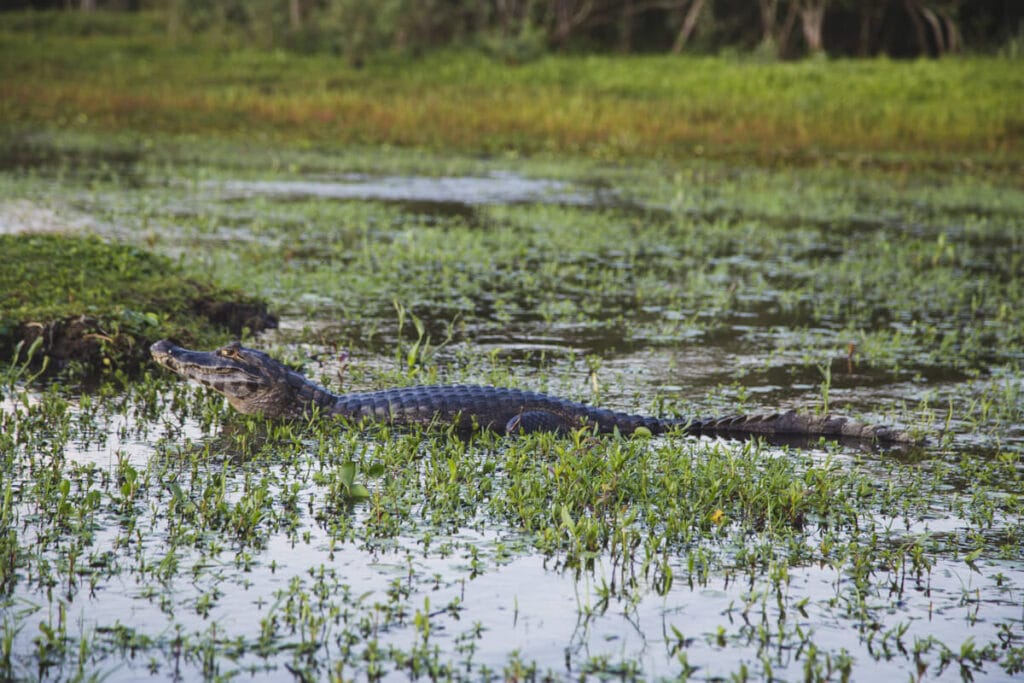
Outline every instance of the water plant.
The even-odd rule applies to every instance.
[[[34,137],[51,156],[2,171],[0,206],[22,201],[101,217],[127,243],[89,282],[121,283],[139,261],[159,264],[156,291],[215,274],[222,287],[271,301],[283,327],[253,341],[335,389],[351,390],[425,381],[486,382],[540,389],[617,408],[685,414],[772,407],[824,408],[921,429],[933,440],[923,449],[889,452],[821,443],[786,449],[755,442],[549,434],[512,439],[322,420],[283,422],[236,414],[219,397],[144,366],[134,376],[112,373],[96,387],[50,381],[12,355],[3,363],[0,463],[0,678],[26,678],[422,677],[809,679],[957,676],[994,679],[1019,674],[1024,644],[1020,618],[1022,519],[1022,298],[1020,262],[1024,193],[999,165],[950,172],[917,160],[775,167],[733,160],[641,161],[609,164],[560,159],[454,158],[426,152],[237,147],[221,140],[195,146],[154,138],[125,175],[73,160],[136,142],[81,133]],[[447,173],[474,179],[475,197],[444,195],[431,201],[380,198],[383,186],[443,188]],[[53,237],[38,244],[108,252],[100,241]]]

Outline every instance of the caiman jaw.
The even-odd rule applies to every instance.
[[[153,360],[184,378],[211,388],[225,396],[235,409],[245,414],[264,413],[268,401],[277,390],[278,384],[264,369],[258,359],[249,359],[246,355],[258,353],[244,348],[236,341],[211,352],[192,351],[175,345],[165,339],[153,344],[150,349]]]

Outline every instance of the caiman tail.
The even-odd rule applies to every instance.
[[[736,415],[692,421],[685,430],[692,434],[747,437],[761,435],[773,441],[773,437],[804,437],[798,441],[807,441],[806,437],[828,437],[837,440],[853,440],[895,444],[909,444],[918,442],[905,432],[888,426],[867,424],[845,416],[830,414],[817,414],[789,411],[780,413],[766,413],[747,415]]]
[[[163,340],[150,347],[154,360],[187,379],[209,387],[224,395],[233,407],[242,413],[291,418],[320,414],[333,415],[357,420],[368,419],[399,425],[451,425],[461,430],[484,429],[511,434],[544,431],[565,433],[585,426],[601,432],[631,434],[642,428],[654,434],[676,431],[692,434],[744,438],[755,436],[787,441],[793,436],[802,441],[817,437],[893,443],[912,442],[905,433],[886,427],[868,425],[840,416],[822,416],[792,412],[702,419],[656,418],[608,410],[536,392],[488,386],[446,385],[403,387],[370,392],[335,394],[262,352],[232,343],[211,352],[192,351]]]

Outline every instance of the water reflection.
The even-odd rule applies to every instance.
[[[608,191],[593,189],[587,192],[566,182],[537,178],[530,178],[507,172],[494,172],[486,176],[466,177],[370,176],[359,174],[349,174],[332,178],[307,178],[299,180],[241,180],[207,181],[201,187],[224,199],[238,201],[257,196],[270,196],[282,201],[313,198],[337,200],[374,200],[400,203],[410,210],[424,209],[449,215],[470,213],[472,206],[495,204],[545,203],[588,206],[599,205],[609,201]]]

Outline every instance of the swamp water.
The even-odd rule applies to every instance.
[[[1012,176],[909,170],[763,169],[710,162],[621,166],[537,161],[452,159],[394,152],[379,156],[180,148],[116,153],[22,146],[0,182],[1,223],[85,229],[179,257],[186,268],[269,298],[283,325],[251,341],[339,391],[424,382],[483,382],[537,389],[635,412],[706,414],[786,408],[829,409],[923,433],[928,446],[891,451],[819,443],[797,448],[680,437],[626,440],[591,436],[458,439],[444,433],[277,423],[236,415],[220,400],[153,368],[142,377],[84,394],[59,385],[25,387],[10,370],[0,417],[0,677],[39,679],[342,679],[842,679],[1007,680],[1024,668],[1023,268],[1024,194]]]

